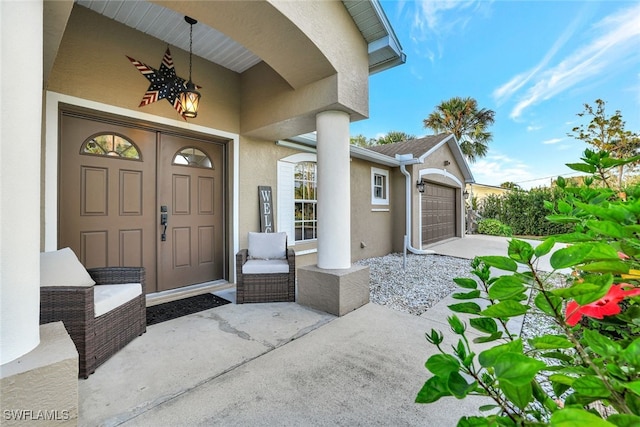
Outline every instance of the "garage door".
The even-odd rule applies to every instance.
[[[425,183],[425,191],[422,195],[421,200],[422,224],[422,241],[423,245],[430,244],[456,236],[456,189],[451,187],[444,186],[431,183]]]

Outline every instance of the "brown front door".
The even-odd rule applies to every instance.
[[[224,278],[223,268],[224,264],[223,197],[224,146],[174,135],[163,134],[160,147],[161,153],[159,157],[159,206],[167,211],[166,232],[162,224],[164,239],[160,239],[158,253],[160,264],[160,274],[163,280],[159,291]]]
[[[225,145],[178,135],[159,130],[132,126],[65,112],[61,116],[60,139],[59,225],[59,247],[71,247],[87,268],[109,266],[145,266],[149,293],[225,278],[224,185]],[[162,241],[162,205],[167,207],[166,239]]]
[[[72,248],[86,268],[110,266],[146,266],[147,290],[152,292],[156,282],[155,265],[156,230],[155,222],[156,132],[112,124],[64,114],[61,120],[60,144],[59,227],[58,246]]]

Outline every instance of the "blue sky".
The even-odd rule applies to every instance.
[[[370,119],[352,123],[351,134],[374,138],[396,129],[419,137],[433,133],[423,127],[423,121],[441,101],[457,96],[476,98],[480,107],[494,110],[496,122],[490,129],[493,134],[488,156],[470,165],[476,182],[493,185],[512,180],[525,188],[547,185],[558,175],[571,176],[566,163],[576,162],[587,145],[567,135],[573,127],[589,121],[577,116],[588,102],[592,106],[597,98],[605,100],[607,116],[621,110],[628,131],[640,132],[640,1],[558,1],[420,0],[416,1],[381,1],[382,5],[407,55],[405,64],[370,77]]]

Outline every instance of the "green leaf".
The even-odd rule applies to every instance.
[[[621,274],[627,274],[629,271],[629,265],[623,261],[615,260],[611,260],[609,261],[599,261],[593,262],[580,266],[579,269],[583,271],[591,272],[610,273],[618,275]]]
[[[569,387],[572,385],[576,378],[561,374],[554,374],[549,376],[549,380],[555,383],[563,384],[569,386]]]
[[[492,426],[488,419],[478,416],[472,416],[468,417],[463,417],[459,419],[456,427],[488,427]]]
[[[618,223],[611,221],[602,221],[590,220],[586,222],[587,228],[597,233],[605,236],[617,238],[621,238],[625,237],[625,233],[623,227]]]
[[[619,344],[607,337],[592,329],[585,329],[583,332],[583,341],[596,353],[603,356],[613,357],[623,350]]]
[[[640,380],[636,380],[631,382],[622,384],[623,386],[629,390],[633,391],[635,393],[640,396]]]
[[[542,293],[538,293],[534,299],[534,303],[540,310],[549,315],[553,316],[557,313],[560,313],[562,305],[562,298],[559,297],[551,293],[547,292],[547,297]]]
[[[484,351],[479,354],[478,361],[480,365],[486,368],[494,366],[498,358],[502,355],[506,353],[510,353],[521,354],[523,350],[522,339],[518,339],[513,341],[493,347]]]
[[[534,251],[534,255],[539,258],[549,253],[554,246],[556,241],[554,237],[550,237],[546,239],[542,243],[535,247]]]
[[[501,382],[500,387],[503,392],[508,399],[521,409],[524,409],[533,399],[532,387],[530,382],[524,384],[516,385],[509,383],[505,382]]]
[[[607,288],[603,289],[601,285],[593,283],[576,283],[572,287],[556,289],[550,291],[552,295],[567,299],[575,299],[580,305],[584,305],[594,301],[600,298],[606,294]]]
[[[489,289],[488,295],[491,299],[498,300],[506,300],[511,299],[523,293],[526,289],[521,280],[514,276],[501,276]]]
[[[543,335],[545,336],[536,337],[529,340],[530,345],[535,348],[540,350],[553,349],[562,349],[573,348],[574,346],[565,336],[557,335]]]
[[[425,382],[423,386],[416,397],[415,402],[418,403],[432,403],[438,400],[442,397],[449,396],[451,395],[447,387],[447,379],[442,377],[434,376]]]
[[[580,221],[580,218],[579,218],[575,216],[556,214],[552,214],[545,217],[548,221],[556,223],[567,224],[576,223]]]
[[[491,306],[480,312],[481,315],[489,317],[498,318],[505,318],[514,317],[525,314],[530,308],[528,305],[524,305],[519,303],[515,301],[507,300],[508,301],[503,301]]]
[[[430,357],[425,364],[425,367],[432,373],[437,376],[445,378],[452,372],[457,372],[460,368],[458,360],[454,357],[450,355],[446,354],[435,354]]]
[[[470,326],[479,331],[491,334],[497,332],[498,328],[497,327],[497,323],[494,319],[485,317],[478,318],[473,318],[469,320]]]
[[[636,427],[640,425],[640,416],[629,414],[611,414],[606,420],[612,423],[618,427]]]
[[[477,287],[477,283],[474,279],[468,278],[454,278],[453,281],[459,286],[463,288],[470,289],[476,289]]]
[[[469,302],[461,303],[456,304],[448,305],[448,308],[453,311],[458,313],[462,313],[479,314],[481,311],[481,307],[477,303]]]
[[[560,249],[552,254],[550,261],[552,266],[557,269],[571,267],[591,261],[607,261],[605,260],[615,261],[620,260],[616,249],[607,244],[596,242],[586,242],[584,243],[577,243],[566,248]]]
[[[625,350],[621,352],[621,358],[638,371],[640,371],[640,338],[636,338],[631,344],[629,344]]]
[[[513,239],[509,241],[508,250],[508,256],[517,262],[526,264],[530,261],[533,256],[534,252],[532,246],[527,242],[521,240]]]
[[[613,281],[613,276],[609,273],[605,274],[594,274],[584,277],[585,284],[589,283],[599,288],[593,292],[580,294],[574,297],[575,301],[580,305],[585,305],[593,302],[605,296],[609,290]]]
[[[574,381],[572,385],[573,389],[579,394],[583,396],[601,398],[605,398],[610,397],[611,393],[604,383],[599,377],[595,376],[581,376]]]
[[[566,354],[561,352],[548,352],[541,354],[542,357],[551,359],[555,359],[566,362],[570,362],[574,360],[574,358],[569,355]]]
[[[565,165],[571,169],[581,172],[584,172],[592,174],[596,172],[597,170],[595,166],[589,164],[581,163],[570,163]]]
[[[563,200],[558,200],[558,211],[563,214],[567,214],[571,213],[572,209],[572,206],[565,201]]]
[[[559,269],[571,267],[582,263],[586,259],[592,248],[584,244],[578,244],[557,250],[552,255],[550,259],[551,266],[555,269]]]
[[[531,358],[521,354],[513,353],[505,353],[497,357],[496,363],[494,367],[496,376],[501,384],[506,383],[519,386],[528,385],[533,379],[538,372],[547,366],[544,362]]]
[[[517,271],[517,265],[515,261],[510,258],[502,256],[483,256],[477,258],[479,259],[491,267],[493,267],[501,270],[510,271],[514,272]]]
[[[473,299],[480,297],[480,290],[474,290],[469,292],[463,293],[454,293],[452,294],[452,298],[460,300]]]
[[[608,220],[623,224],[630,224],[635,223],[635,217],[632,213],[621,206],[607,203],[593,204],[589,204],[578,202],[576,202],[576,206],[588,213],[593,215],[602,220]]]
[[[571,408],[567,408],[554,412],[551,417],[550,422],[551,427],[574,427],[578,426],[601,427],[615,427],[615,425],[583,409]]]
[[[487,405],[483,405],[478,408],[481,412],[490,411],[500,408],[500,406],[493,404],[489,404]]]
[[[457,372],[451,372],[448,377],[447,384],[449,390],[453,396],[459,399],[465,398],[467,394],[472,391],[477,387],[477,383],[475,381],[471,384],[467,384],[466,380]]]
[[[491,342],[499,339],[503,337],[503,333],[502,331],[498,331],[498,332],[493,333],[488,336],[483,336],[474,338],[473,341],[475,343],[482,343]]]

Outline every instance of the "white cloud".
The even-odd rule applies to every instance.
[[[477,183],[482,184],[499,186],[502,182],[519,182],[531,180],[534,177],[530,170],[530,167],[518,159],[514,159],[502,154],[494,154],[478,160],[476,163],[470,164],[471,171]]]
[[[562,141],[564,139],[562,138],[553,138],[548,140],[542,141],[542,144],[548,145],[553,144],[557,144],[557,143]]]
[[[419,56],[427,58],[432,61],[437,57],[441,57],[443,52],[443,45],[441,40],[450,34],[462,32],[472,19],[488,14],[493,1],[473,0],[418,0],[409,2],[403,1],[398,2],[397,10],[400,15],[404,12],[410,15],[411,28],[410,37]],[[428,40],[429,44],[423,44]]]
[[[494,98],[499,102],[504,102],[523,90],[525,92],[509,114],[512,119],[518,119],[526,109],[536,104],[549,99],[610,69],[614,70],[622,62],[640,57],[640,3],[628,9],[622,10],[601,20],[591,31],[600,33],[591,42],[576,50],[552,67],[546,68],[557,51],[575,31],[573,27],[578,21],[574,21],[547,53],[541,62],[531,70],[518,75],[502,86],[494,91]]]
[[[536,131],[542,129],[542,128],[543,127],[534,125],[530,125],[526,127],[527,132],[531,132]]]
[[[578,15],[566,28],[543,58],[533,69],[515,76],[511,80],[494,91],[493,96],[497,103],[501,104],[507,100],[523,87],[531,80],[535,78],[549,63],[557,53],[575,33],[583,19],[583,15]]]

